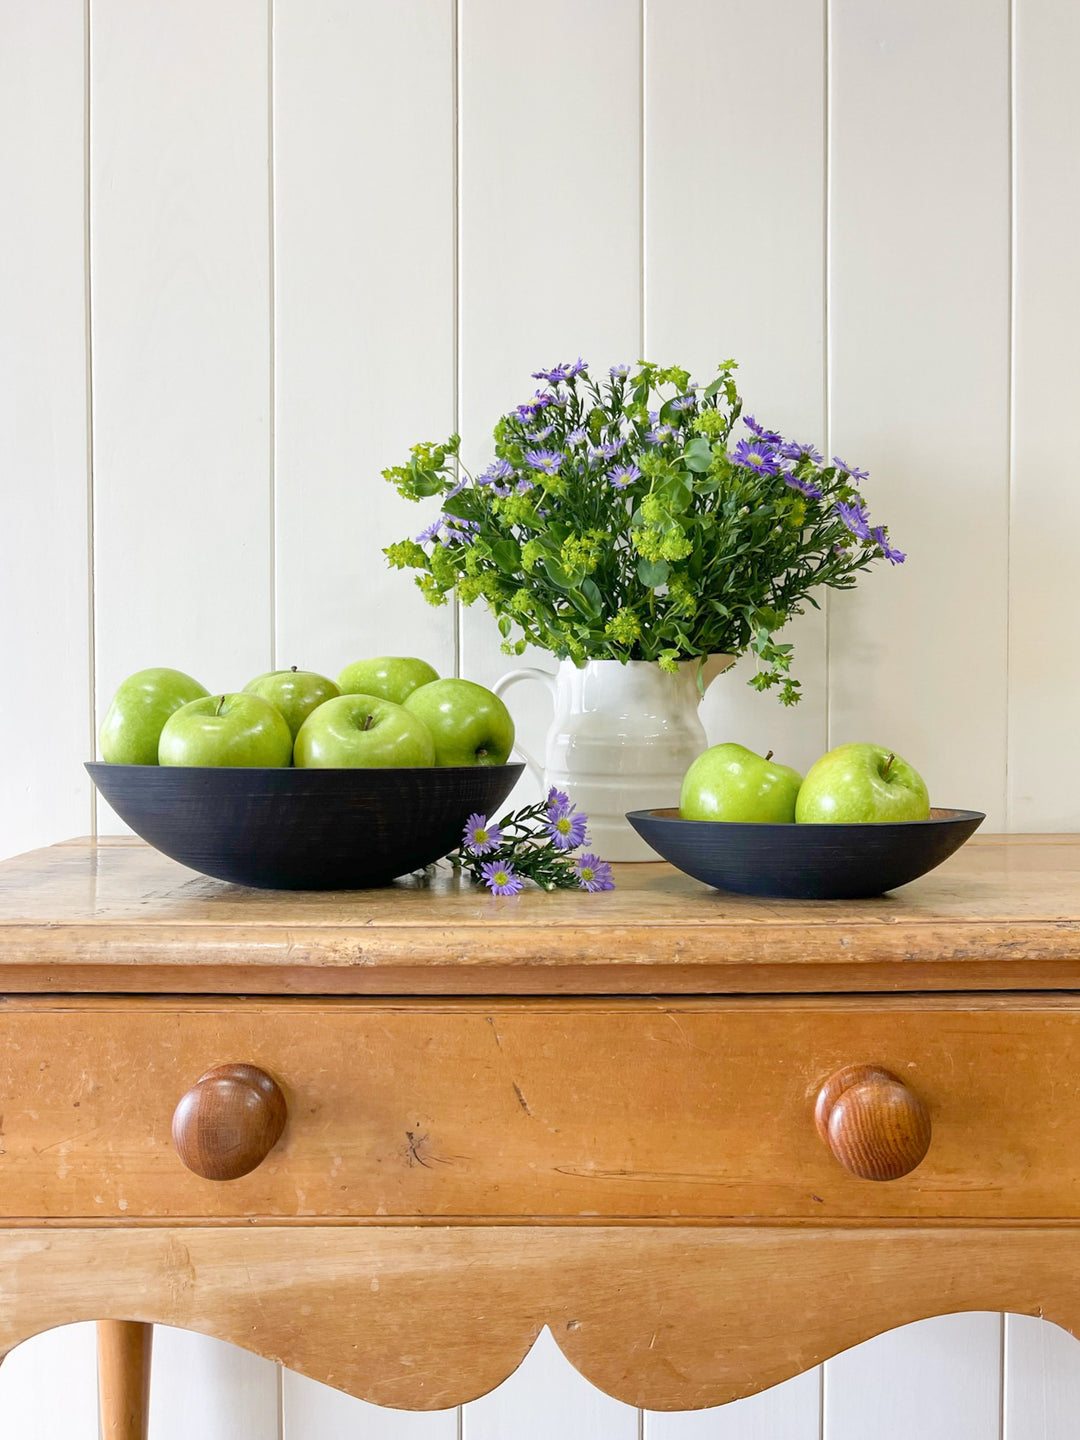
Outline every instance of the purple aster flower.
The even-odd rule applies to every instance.
[[[531,468],[549,475],[557,473],[564,457],[558,452],[544,449],[530,449],[525,452],[524,458]]]
[[[892,547],[889,543],[885,527],[875,527],[871,533],[873,538],[878,545],[884,557],[894,565],[903,563],[906,559],[906,553]]]
[[[533,482],[526,477],[521,477],[517,482],[515,488],[517,493],[523,494],[535,488]]]
[[[588,369],[588,364],[579,356],[573,364],[567,367],[567,378],[573,378]]]
[[[784,479],[787,486],[796,490],[807,498],[820,499],[823,493],[821,489],[808,479],[801,478],[793,474],[785,474]]]
[[[641,478],[641,472],[634,462],[616,467],[610,474],[608,478],[613,487],[620,490],[625,488],[633,482]]]
[[[751,441],[744,439],[738,442],[731,457],[734,463],[754,470],[760,473],[774,475],[778,473],[780,468],[772,443],[765,440]]]
[[[575,446],[585,442],[587,437],[587,433],[584,427],[578,427],[566,434],[566,444]]]
[[[675,435],[675,429],[666,423],[654,426],[647,431],[644,438],[646,442],[656,445],[664,443]]]
[[[546,798],[546,802],[552,815],[563,813],[572,808],[567,793],[560,790],[553,785],[549,790]]]
[[[609,372],[612,379],[625,379],[628,375],[630,370],[630,366],[624,363],[611,366]]]
[[[805,457],[813,464],[819,467],[823,462],[823,456],[810,443],[802,444],[798,442],[789,441],[783,443],[780,448],[780,453],[783,458],[797,462]]]
[[[447,543],[460,543],[470,545],[475,541],[476,535],[480,528],[479,522],[455,517],[444,516]]]
[[[597,446],[590,447],[590,458],[597,460],[603,459],[608,460],[615,458],[623,447],[623,441],[607,441]]]
[[[759,439],[771,444],[780,444],[782,437],[777,431],[768,430],[757,422],[754,416],[748,415],[743,417],[744,423]]]
[[[507,862],[492,861],[484,864],[481,872],[485,883],[495,896],[510,896],[519,893],[524,885],[524,880],[514,872],[513,865]]]
[[[441,516],[427,527],[415,537],[415,542],[422,545],[428,543],[437,539],[442,528],[443,520]]]
[[[576,812],[572,807],[562,808],[558,813],[552,813],[550,809],[546,827],[556,848],[560,850],[573,850],[583,843],[586,837],[588,818],[585,814]]]
[[[478,854],[485,853],[495,848],[502,842],[503,833],[500,827],[493,822],[489,822],[485,814],[473,813],[468,817],[464,831],[464,844]]]
[[[591,892],[610,890],[615,887],[610,864],[591,854],[586,854],[577,858],[574,863],[578,873],[579,883],[582,889]]]
[[[539,442],[547,438],[553,433],[554,426],[548,425],[540,429],[533,431],[527,438],[532,441]]]
[[[871,535],[867,516],[860,505],[853,503],[837,502],[834,512],[850,532],[857,538],[864,541],[870,541]]]
[[[549,370],[542,370],[532,373],[532,378],[544,380],[552,384],[556,384],[568,378],[569,370],[568,366],[561,364],[553,367]]]
[[[452,498],[461,493],[466,487],[467,481],[464,477],[458,480],[446,494],[444,498]]]
[[[498,482],[512,479],[515,473],[512,466],[503,459],[497,459],[476,479],[479,486],[494,485]]]
[[[834,456],[832,461],[838,470],[856,482],[867,479],[869,474],[867,470],[862,470],[857,467],[850,467],[838,457]]]
[[[680,412],[686,410],[696,403],[696,395],[689,393],[674,398],[670,403],[672,411]]]

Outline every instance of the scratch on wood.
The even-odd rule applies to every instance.
[[[501,1039],[495,1025],[493,1017],[490,1016],[486,1017],[487,1023],[491,1026],[493,1035],[497,1046],[501,1051],[502,1048]]]
[[[532,1112],[522,1091],[516,1081],[511,1081],[513,1088],[519,1103],[525,1114],[532,1117]]]

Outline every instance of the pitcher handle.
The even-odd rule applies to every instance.
[[[526,680],[540,680],[548,689],[554,701],[557,691],[556,677],[549,672],[533,667],[525,667],[509,672],[496,681],[492,688],[494,695],[501,697],[513,684]],[[519,741],[515,740],[515,747],[543,789],[545,783],[544,768]]]

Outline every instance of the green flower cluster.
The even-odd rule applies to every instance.
[[[846,590],[874,560],[904,561],[884,526],[871,527],[859,485],[867,474],[836,459],[828,466],[812,445],[791,442],[746,416],[744,437],[731,440],[742,411],[731,360],[702,388],[680,367],[618,366],[598,381],[580,361],[534,374],[543,384],[532,398],[501,417],[494,429],[495,460],[475,477],[460,463],[460,438],[413,447],[408,463],[382,472],[410,500],[441,497],[441,512],[424,532],[384,550],[391,566],[418,571],[416,581],[431,604],[442,604],[453,591],[464,605],[483,600],[497,618],[507,654],[522,654],[527,642],[580,664],[590,658],[657,660],[666,670],[708,654],[754,652],[759,665],[750,683],[762,690],[776,686],[786,705],[800,698],[798,683],[790,674],[792,647],[775,636],[824,587]]]

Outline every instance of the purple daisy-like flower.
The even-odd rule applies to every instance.
[[[563,457],[559,452],[545,449],[531,449],[524,452],[524,457],[528,465],[535,470],[551,475],[557,473],[562,463]]]
[[[849,531],[857,538],[863,541],[870,541],[871,535],[868,518],[860,505],[855,503],[837,502],[835,509],[835,513]]]
[[[475,540],[481,525],[477,521],[455,517],[443,516],[447,543],[459,543],[471,545]]]
[[[615,888],[610,864],[591,854],[584,854],[573,862],[577,870],[579,882],[582,889],[591,892],[605,891]]]
[[[625,488],[633,482],[641,478],[641,472],[635,463],[631,462],[616,467],[609,475],[609,481],[613,487],[620,490]]]
[[[477,479],[477,484],[481,486],[492,485],[512,479],[515,473],[513,468],[505,459],[496,459]]]
[[[644,438],[646,442],[655,445],[662,444],[674,437],[676,432],[673,427],[665,423],[653,426],[646,433]]]
[[[464,830],[464,844],[478,854],[486,853],[495,848],[502,842],[503,832],[497,823],[489,822],[485,814],[473,813],[468,817]]]
[[[738,442],[731,457],[734,463],[754,470],[760,473],[774,475],[779,473],[780,466],[772,443],[764,439],[753,441],[743,439]]]
[[[874,527],[871,533],[874,540],[878,545],[884,557],[893,565],[905,563],[906,554],[891,546],[884,527]]]
[[[583,843],[586,837],[588,818],[585,814],[577,812],[571,807],[564,807],[557,813],[552,813],[550,807],[546,827],[556,848],[560,850],[573,850]]]
[[[579,356],[573,363],[567,367],[567,378],[573,378],[582,373],[588,369],[588,364]]]
[[[463,477],[456,482],[446,494],[444,498],[452,498],[461,493],[467,486],[467,480]]]
[[[807,498],[820,499],[823,493],[821,489],[808,479],[802,478],[792,474],[785,474],[784,479],[787,486],[797,491]]]
[[[556,384],[568,378],[569,369],[567,365],[560,364],[553,367],[549,370],[540,370],[532,373],[532,378],[544,380],[552,384]]]
[[[858,482],[868,478],[869,472],[858,468],[849,466],[837,456],[833,456],[833,463],[841,473]]]
[[[524,888],[524,879],[516,874],[511,863],[506,862],[493,861],[483,864],[481,872],[485,883],[495,896],[510,896],[518,893]]]
[[[534,483],[526,477],[521,477],[517,482],[514,488],[518,494],[523,494],[535,488]]]
[[[605,441],[599,445],[591,447],[589,453],[591,458],[595,460],[607,460],[614,459],[623,448],[623,441]]]
[[[823,456],[812,444],[787,441],[780,446],[780,454],[783,458],[797,462],[805,457],[813,464],[819,466],[823,463]]]
[[[437,520],[427,527],[415,537],[415,543],[423,545],[437,539],[441,531],[444,519],[440,516]]]
[[[780,444],[782,437],[778,432],[767,429],[757,422],[754,416],[748,415],[743,417],[744,424],[761,440],[771,444]]]
[[[579,426],[567,433],[566,438],[566,444],[569,446],[576,446],[585,443],[587,436],[587,432],[584,427]]]
[[[554,429],[554,425],[548,425],[532,432],[527,437],[530,441],[539,442],[543,441],[553,433]]]
[[[696,395],[689,393],[674,398],[670,403],[672,411],[680,412],[688,409],[696,403]]]
[[[626,363],[613,365],[609,368],[609,373],[612,379],[625,379],[629,374],[630,368],[629,364]]]
[[[548,792],[546,800],[551,815],[561,814],[573,807],[566,792],[560,790],[553,785]]]

